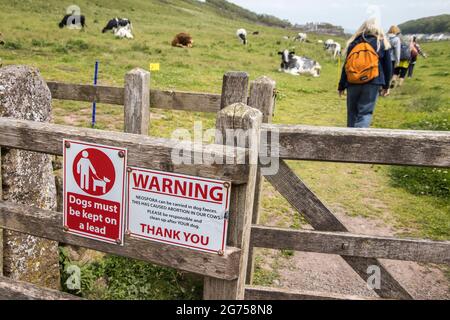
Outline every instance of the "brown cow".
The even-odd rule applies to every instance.
[[[176,35],[172,42],[172,46],[176,47],[187,48],[192,48],[194,42],[189,34],[185,33],[180,33]]]

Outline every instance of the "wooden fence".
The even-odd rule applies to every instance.
[[[258,287],[252,285],[254,247],[292,250],[340,255],[366,281],[368,277],[366,268],[377,264],[382,272],[382,287],[375,290],[381,298],[411,299],[410,295],[379,262],[378,258],[450,264],[450,242],[441,242],[350,234],[346,228],[289,167],[284,160],[298,160],[450,167],[450,134],[442,132],[383,130],[355,130],[349,129],[275,125],[270,124],[275,102],[274,97],[275,83],[264,76],[250,83],[246,73],[234,72],[224,74],[222,95],[153,90],[149,89],[150,73],[136,69],[127,74],[124,88],[67,84],[48,82],[53,99],[84,101],[124,105],[125,133],[111,132],[10,119],[0,117],[0,147],[21,149],[62,156],[62,139],[72,139],[128,148],[128,165],[225,180],[233,184],[230,211],[227,250],[221,255],[199,252],[188,249],[126,237],[124,246],[112,245],[67,234],[62,227],[62,214],[0,201],[0,227],[44,238],[171,267],[204,276],[204,299],[362,299],[366,298],[334,294]],[[279,170],[277,174],[265,177],[313,227],[315,231],[293,230],[258,226],[262,178],[260,166],[250,164],[249,160],[258,150],[259,140],[240,148],[234,146],[225,148],[222,144],[188,146],[192,158],[199,154],[225,158],[227,164],[201,165],[178,165],[171,162],[171,152],[178,145],[171,140],[142,136],[148,134],[149,108],[156,108],[217,113],[216,128],[222,132],[228,129],[252,129],[261,131],[262,137],[277,133],[280,137]],[[0,298],[23,298],[68,299],[77,297],[0,277]]]
[[[250,256],[247,279],[246,299],[352,299],[356,298],[343,295],[314,292],[294,291],[251,286],[254,266],[253,255],[253,247],[301,251],[340,255],[367,284],[369,278],[368,267],[377,266],[381,274],[381,287],[372,289],[382,298],[391,299],[413,299],[410,294],[389,272],[377,259],[387,259],[450,264],[450,241],[443,242],[350,234],[345,226],[332,212],[307,186],[292,170],[284,160],[297,160],[392,165],[407,165],[450,168],[450,133],[443,132],[371,129],[360,129],[262,124],[262,136],[269,137],[275,134],[279,136],[279,171],[274,175],[264,176],[299,214],[303,216],[316,231],[292,230],[259,226],[259,204],[255,203],[250,248]],[[270,115],[274,103],[268,100],[263,103]]]

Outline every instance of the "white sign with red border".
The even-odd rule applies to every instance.
[[[225,251],[231,184],[227,182],[172,173],[129,167],[128,171],[127,232],[132,236],[173,245],[180,246],[196,250],[221,254]]]
[[[124,233],[125,178],[127,158],[127,149],[69,140],[64,140],[63,144],[64,154],[64,179],[64,231],[88,238],[110,243],[123,245]]]

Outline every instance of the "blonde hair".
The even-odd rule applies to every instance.
[[[388,33],[392,34],[397,35],[401,33],[401,31],[399,27],[395,25],[393,25],[393,27],[392,25],[388,31]]]
[[[358,37],[362,36],[371,35],[377,37],[377,51],[379,51],[381,47],[381,43],[383,43],[385,50],[392,48],[384,32],[379,23],[378,19],[374,18],[370,18],[362,24],[358,30],[350,39],[347,43],[346,53],[349,47]]]

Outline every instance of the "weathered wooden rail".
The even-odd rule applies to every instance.
[[[250,248],[257,247],[276,249],[289,249],[298,251],[322,253],[339,255],[366,281],[368,277],[367,270],[368,266],[378,266],[383,274],[382,287],[374,290],[383,298],[412,299],[411,295],[397,282],[377,259],[387,259],[450,264],[450,242],[442,242],[412,239],[402,239],[350,234],[347,229],[336,217],[289,167],[285,160],[299,160],[389,165],[407,165],[450,168],[450,132],[390,130],[376,129],[359,129],[294,126],[264,124],[262,128],[263,136],[279,135],[279,169],[277,174],[265,177],[285,198],[317,231],[307,231],[291,230],[258,226],[258,210],[254,212],[251,243]],[[273,297],[310,298],[312,293],[304,295],[281,290],[282,292],[274,293]],[[270,298],[267,288],[259,291],[253,287],[250,296]],[[248,273],[248,282],[251,282],[251,273]],[[317,299],[324,298],[318,294]]]
[[[340,255],[366,281],[368,277],[366,267],[376,265],[382,272],[382,287],[374,291],[382,298],[412,299],[411,295],[380,263],[377,259],[389,259],[450,264],[450,242],[408,239],[351,234],[332,212],[289,167],[285,160],[317,161],[371,164],[428,166],[450,168],[450,134],[446,132],[334,128],[276,125],[270,124],[275,102],[274,95],[275,83],[264,76],[250,83],[246,73],[228,73],[224,76],[222,94],[192,93],[149,89],[150,74],[142,70],[134,70],[125,77],[125,88],[115,87],[67,84],[55,82],[47,83],[55,99],[104,103],[124,106],[125,133],[111,132],[10,119],[0,118],[0,146],[57,155],[63,154],[62,139],[78,140],[128,148],[128,165],[230,181],[233,183],[227,248],[223,256],[140,240],[126,236],[124,246],[116,246],[68,234],[62,230],[62,213],[0,201],[0,227],[65,243],[172,267],[205,276],[204,299],[369,299],[364,297],[317,292],[268,288],[251,285],[253,269],[253,248],[287,249],[299,251]],[[265,177],[312,226],[315,231],[281,229],[259,225],[259,210],[262,181],[261,168],[248,162],[255,153],[259,140],[241,147],[223,145],[220,139],[213,145],[190,144],[182,146],[192,159],[212,155],[225,159],[224,164],[173,164],[171,158],[172,149],[181,147],[176,141],[145,136],[150,125],[149,112],[151,108],[217,113],[216,128],[221,132],[231,129],[255,129],[261,131],[261,137],[279,135],[279,169],[276,174]],[[0,298],[33,298],[66,299],[70,296],[0,277]]]
[[[221,108],[221,94],[197,93],[166,90],[160,90],[150,89],[150,99],[151,103],[150,107],[154,108],[176,110],[217,113]],[[54,99],[93,102],[117,105],[123,106],[125,101],[125,92],[123,87],[99,86],[63,83],[57,82],[47,82],[48,85]]]

